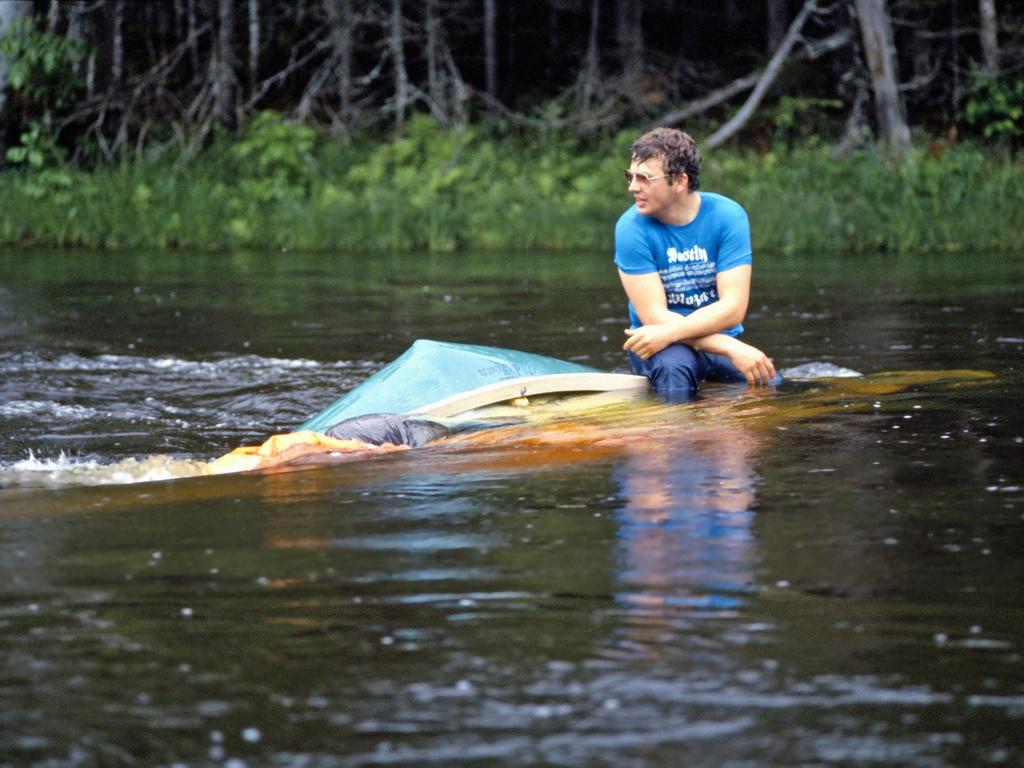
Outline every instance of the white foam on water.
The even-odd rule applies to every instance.
[[[63,404],[51,401],[21,400],[16,400],[0,404],[0,417],[13,418],[31,416],[52,416],[61,421],[76,421],[97,418],[103,414],[92,407]]]
[[[131,458],[108,464],[89,458],[72,457],[62,453],[56,458],[38,458],[30,450],[28,458],[14,462],[6,466],[0,464],[0,487],[27,486],[61,487],[72,485],[117,485],[159,481],[206,475],[209,471],[207,463],[202,461],[155,455],[139,459]]]
[[[828,362],[810,362],[795,367],[783,369],[778,371],[784,379],[793,380],[807,380],[831,378],[848,378],[864,376],[860,372]]]
[[[30,449],[28,458],[13,463],[5,468],[15,471],[57,471],[74,467],[87,468],[98,466],[98,462],[91,460],[83,460],[71,458],[62,452],[57,459],[38,459]]]
[[[52,372],[121,372],[128,370],[139,370],[172,371],[191,374],[215,374],[241,370],[351,369],[375,368],[380,366],[362,361],[340,361],[324,362],[301,358],[293,359],[245,355],[231,356],[210,360],[188,360],[171,356],[151,357],[107,354],[91,357],[70,353],[51,358],[43,357],[31,352],[0,354],[0,369],[9,372],[47,371]]]

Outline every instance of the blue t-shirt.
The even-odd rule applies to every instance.
[[[621,216],[615,227],[615,264],[626,274],[658,273],[664,286],[669,310],[686,316],[699,307],[718,301],[716,274],[753,262],[747,213],[737,202],[716,193],[700,192],[701,202],[696,218],[688,224],[681,226],[665,224],[654,217],[639,214],[635,204]],[[638,327],[642,324],[631,302],[629,311],[632,327]],[[742,323],[721,332],[738,337],[743,331]]]

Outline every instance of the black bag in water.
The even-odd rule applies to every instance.
[[[363,415],[344,420],[330,427],[325,433],[329,437],[337,439],[353,439],[374,445],[388,444],[418,447],[451,434],[452,430],[445,426],[434,421],[412,419],[398,414],[383,413]]]

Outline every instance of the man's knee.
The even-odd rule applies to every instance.
[[[647,369],[645,373],[648,377],[656,394],[672,398],[688,399],[696,395],[699,390],[700,374],[700,363],[697,352],[686,344],[671,344],[645,361]]]

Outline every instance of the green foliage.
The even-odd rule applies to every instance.
[[[25,166],[29,169],[37,171],[49,166],[58,165],[63,163],[65,155],[64,149],[59,146],[51,133],[38,121],[33,121],[27,130],[20,135],[20,142],[19,146],[8,149],[6,153],[6,159],[13,164]]]
[[[290,198],[302,198],[306,196],[312,179],[315,165],[312,155],[316,141],[316,132],[308,126],[287,122],[279,113],[269,110],[260,113],[249,124],[242,139],[232,147],[230,152],[243,196],[262,204],[275,202]]]
[[[920,252],[1018,248],[1024,225],[1024,168],[995,154],[964,144],[933,157],[918,149],[906,163],[895,166],[872,150],[841,156],[824,147],[758,154],[716,151],[705,165],[702,187],[726,193],[740,201],[750,213],[755,248],[791,252]]]
[[[795,140],[806,144],[817,145],[820,141],[820,136],[827,135],[826,124],[829,112],[834,112],[843,108],[843,101],[836,99],[782,96],[775,107],[773,118],[774,128],[774,143],[778,146],[792,146]]]
[[[1024,77],[997,79],[982,73],[976,73],[972,79],[965,104],[960,116],[967,126],[987,139],[992,139],[1019,144],[1024,137]]]
[[[227,210],[223,231],[229,245],[241,245],[257,241],[257,232],[270,209],[281,208],[307,199],[315,176],[316,162],[313,155],[317,138],[316,132],[308,126],[287,121],[278,112],[267,110],[259,114],[248,124],[244,136],[228,150],[229,163],[233,171],[232,183],[221,182],[214,185],[213,194],[215,199],[227,201]]]
[[[19,146],[8,149],[6,153],[7,162],[22,166],[26,172],[19,181],[19,186],[26,198],[36,201],[51,201],[59,205],[70,204],[72,181],[70,174],[63,166],[65,151],[59,146],[51,133],[38,121],[33,121],[28,130],[21,134]]]
[[[57,168],[46,168],[36,174],[27,177],[23,182],[21,187],[28,198],[37,201],[47,200],[59,205],[68,205],[72,199],[72,177],[66,170]]]
[[[7,59],[9,66],[9,83],[13,91],[31,104],[39,104],[44,109],[61,109],[73,102],[85,84],[82,79],[75,71],[75,65],[83,60],[89,49],[83,41],[60,36],[41,28],[33,17],[15,21],[0,41],[0,51]]]
[[[463,249],[525,250],[546,249],[611,255],[614,221],[632,202],[621,176],[635,131],[626,132],[583,150],[573,136],[505,133],[498,137],[479,125],[463,131],[444,129],[428,118],[411,119],[403,136],[387,141],[328,142],[268,115],[237,144],[218,143],[186,168],[147,160],[85,172],[57,167],[0,173],[0,243],[27,242],[61,246],[223,249],[238,248],[453,251]],[[1024,167],[1000,154],[964,144],[934,156],[921,151],[898,167],[870,151],[840,157],[824,146],[760,153],[724,148],[707,154],[701,188],[725,193],[740,201],[749,212],[756,251],[903,252],[1018,247],[1024,236]]]
[[[9,83],[13,92],[22,102],[25,113],[35,116],[21,133],[19,145],[8,149],[5,155],[6,160],[31,172],[22,182],[21,187],[27,197],[34,200],[49,199],[64,206],[70,201],[71,178],[63,168],[65,152],[59,145],[52,124],[53,111],[60,111],[75,101],[84,84],[75,71],[75,65],[87,55],[87,46],[82,42],[53,34],[39,27],[33,18],[25,18],[13,23],[0,41],[0,52],[9,64]]]

